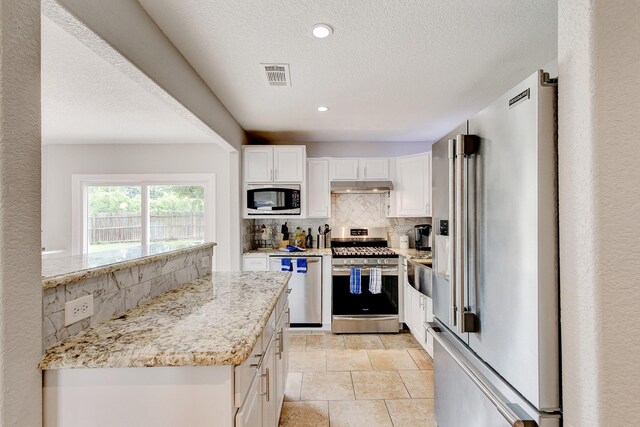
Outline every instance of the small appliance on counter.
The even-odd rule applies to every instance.
[[[431,232],[432,226],[429,224],[422,224],[414,226],[415,238],[415,246],[417,250],[422,250],[431,251]]]

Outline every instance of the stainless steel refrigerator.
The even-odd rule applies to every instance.
[[[561,426],[559,323],[556,113],[556,83],[541,71],[531,76],[433,145],[433,284],[434,322],[425,325],[434,340],[435,418],[439,427],[479,426]]]

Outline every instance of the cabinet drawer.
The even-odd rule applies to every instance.
[[[245,256],[243,259],[243,271],[268,271],[268,259],[266,256],[250,257]]]

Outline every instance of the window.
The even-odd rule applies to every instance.
[[[73,192],[73,253],[91,253],[139,248],[143,254],[157,253],[208,241],[213,240],[213,202],[214,175],[73,175]]]

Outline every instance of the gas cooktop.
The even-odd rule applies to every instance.
[[[347,257],[352,258],[378,257],[397,258],[399,254],[397,254],[390,249],[386,247],[373,247],[364,246],[360,247],[332,247],[332,253],[334,257],[338,257],[345,258]]]

